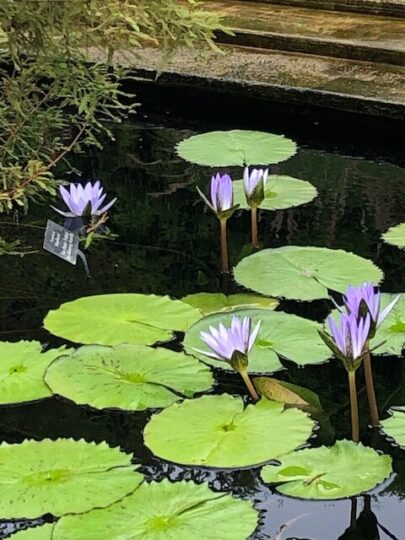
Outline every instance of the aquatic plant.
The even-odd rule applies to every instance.
[[[367,394],[370,411],[371,425],[378,426],[380,422],[378,409],[374,386],[369,342],[375,335],[378,328],[389,314],[399,299],[400,295],[396,296],[381,312],[381,295],[379,290],[375,290],[375,284],[366,282],[359,287],[350,286],[343,296],[344,306],[348,314],[353,314],[359,320],[364,319],[369,315],[370,324],[368,336],[365,344],[364,363],[364,368]]]
[[[227,221],[238,207],[238,205],[234,205],[232,178],[227,174],[219,174],[212,176],[211,181],[210,196],[211,200],[210,202],[198,187],[197,188],[198,192],[206,204],[216,215],[220,222],[221,248],[221,252],[222,272],[226,273],[229,272],[228,252],[227,241]]]
[[[248,316],[242,319],[233,315],[230,328],[226,328],[221,322],[218,328],[210,327],[209,332],[201,331],[200,336],[201,340],[206,343],[212,352],[203,351],[199,349],[194,349],[198,352],[211,358],[224,361],[229,363],[235,371],[241,375],[253,399],[259,399],[256,391],[247,373],[248,357],[256,339],[262,322],[259,320],[252,330],[252,320]]]
[[[366,344],[368,339],[371,323],[369,314],[358,319],[354,313],[348,314],[342,312],[337,325],[331,315],[327,320],[332,336],[323,331],[318,332],[326,344],[337,358],[341,360],[348,374],[351,410],[352,438],[354,442],[359,442],[359,425],[358,408],[356,384],[356,371],[363,361],[366,351]]]
[[[257,214],[257,209],[262,201],[264,200],[265,194],[265,187],[268,176],[268,169],[254,169],[249,172],[249,167],[245,167],[243,177],[243,183],[245,195],[247,203],[251,209],[251,224],[252,246],[258,249]]]
[[[64,186],[59,186],[60,194],[70,211],[68,212],[60,210],[52,206],[52,208],[60,214],[66,217],[100,216],[108,211],[116,201],[118,199],[115,198],[103,206],[102,206],[107,195],[99,180],[93,183],[89,181],[84,186],[80,183],[76,184],[70,183],[67,190]]]

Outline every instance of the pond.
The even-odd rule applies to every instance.
[[[235,117],[220,120],[197,111],[199,118],[179,117],[161,104],[161,114],[145,106],[131,124],[114,127],[115,141],[107,142],[103,150],[76,157],[76,163],[86,179],[100,179],[109,195],[119,199],[111,211],[108,226],[114,237],[94,242],[87,254],[90,278],[80,260],[75,267],[41,250],[46,219],[59,220],[48,205],[32,205],[28,216],[5,216],[0,223],[0,236],[19,239],[25,249],[36,252],[22,257],[0,257],[0,340],[37,340],[54,347],[70,343],[49,334],[42,326],[45,315],[65,302],[85,296],[109,293],[150,293],[180,298],[199,291],[234,293],[244,290],[233,281],[221,279],[218,222],[205,208],[196,191],[196,185],[206,191],[212,170],[185,162],[176,155],[174,148],[179,141],[193,134],[219,128],[229,129],[241,124],[248,129],[263,128],[267,131],[287,134],[299,143],[299,151],[291,159],[271,167],[272,174],[290,175],[310,182],[318,189],[318,198],[297,208],[259,212],[259,231],[263,246],[308,245],[347,250],[374,261],[386,273],[382,291],[400,292],[405,290],[404,255],[402,251],[383,242],[380,235],[389,228],[402,222],[405,203],[405,176],[401,161],[392,145],[378,139],[373,146],[366,144],[369,136],[343,139],[323,138],[324,119],[300,119],[296,123],[294,113],[276,116],[274,123],[245,114],[239,124]],[[231,491],[235,496],[252,501],[260,514],[259,524],[251,538],[281,540],[404,539],[403,511],[405,494],[405,452],[389,443],[382,433],[368,428],[368,408],[363,377],[358,380],[362,441],[392,456],[395,474],[366,495],[335,501],[311,501],[284,496],[262,481],[259,467],[230,470],[178,466],[155,457],[143,443],[143,431],[154,410],[135,412],[91,409],[60,397],[51,397],[25,404],[0,407],[0,440],[15,444],[26,439],[69,437],[107,443],[133,455],[133,460],[149,480],[192,480],[198,483],[206,481],[214,491]],[[326,363],[301,367],[283,360],[284,369],[276,373],[277,378],[308,388],[317,394],[327,415],[310,440],[311,446],[332,445],[336,439],[350,438],[350,413],[345,370],[336,359]],[[390,406],[405,406],[405,358],[385,356],[374,359],[376,392],[384,419]],[[232,267],[251,252],[249,214],[239,209],[229,222],[229,259]],[[322,322],[332,307],[327,299],[311,302],[282,301],[277,309]],[[246,395],[244,385],[238,374],[215,368],[214,394]],[[30,525],[53,521],[51,514],[37,520],[0,521],[0,538]],[[181,350],[182,334],[175,339],[165,345],[176,351]],[[75,182],[78,177],[73,174],[66,178]],[[221,538],[213,533],[205,538]]]

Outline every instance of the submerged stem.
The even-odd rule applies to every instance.
[[[239,371],[248,389],[251,396],[255,401],[259,400],[259,397],[254,387],[246,370]]]
[[[366,387],[368,402],[370,411],[370,415],[371,425],[374,427],[380,426],[379,415],[374,386],[370,351],[368,341],[366,344],[366,351],[364,355],[364,368]]]
[[[356,386],[356,373],[353,369],[353,371],[348,371],[348,376],[350,396],[351,414],[352,438],[353,441],[357,443],[360,439],[359,434],[359,425],[358,406]]]
[[[221,219],[220,221],[221,235],[221,256],[222,272],[224,273],[228,273],[229,271],[228,255],[227,240],[227,219]]]
[[[251,226],[252,244],[253,248],[257,249],[259,246],[258,241],[258,237],[257,216],[257,208],[252,206],[251,211]]]

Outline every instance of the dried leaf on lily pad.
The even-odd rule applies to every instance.
[[[23,540],[53,540],[53,535],[55,523],[50,524],[46,524],[41,526],[31,527],[27,529],[22,530],[12,535],[12,539]]]
[[[229,131],[214,131],[192,136],[178,143],[176,149],[179,156],[187,161],[201,165],[216,167],[255,165],[267,165],[277,163],[286,160],[295,154],[297,149],[295,142],[281,135],[257,131],[239,130],[231,130]]]
[[[121,540],[125,539],[138,540],[150,539],[157,540],[212,540],[214,537],[221,540],[246,540],[254,531],[258,522],[258,513],[249,501],[238,499],[229,494],[214,492],[205,484],[196,484],[190,481],[184,481],[172,483],[166,479],[161,482],[143,483],[135,492],[105,509],[97,510],[78,516],[65,516],[56,524],[53,540]]]
[[[305,408],[311,407],[319,411],[322,407],[319,398],[317,394],[306,388],[284,381],[268,377],[255,377],[253,380],[254,385],[259,395],[263,395],[268,398],[288,405],[293,405]]]
[[[388,437],[394,440],[396,444],[405,450],[405,407],[396,407],[391,409],[390,410],[391,416],[387,419],[381,422],[382,429]]]
[[[213,378],[210,369],[193,357],[163,348],[152,348],[142,345],[123,344],[115,347],[97,345],[80,347],[72,355],[59,357],[47,370],[45,380],[54,393],[64,396],[79,404],[87,404],[99,409],[106,408],[117,408],[129,410],[143,410],[150,407],[166,407],[185,396],[192,397],[194,393],[207,390],[212,386]]]
[[[374,449],[346,440],[336,441],[335,446],[329,447],[309,448],[290,453],[281,459],[281,465],[267,465],[262,469],[261,476],[266,483],[277,483],[276,489],[282,494],[306,499],[336,499],[354,496],[372,489],[386,479],[392,472],[392,461],[390,456],[377,453]]]
[[[336,291],[343,293],[349,285],[359,285],[367,281],[378,284],[383,278],[383,272],[370,261],[349,252],[318,247],[285,246],[277,249],[266,249],[242,259],[234,270],[234,277],[237,282],[247,288],[262,294],[266,295],[306,301],[325,298],[329,297],[329,290]]]
[[[74,301],[63,304],[56,310],[50,311],[46,317],[44,323],[45,328],[51,333],[77,343],[89,344],[116,345],[123,343],[130,343],[151,345],[157,342],[170,340],[173,336],[173,331],[185,331],[201,317],[201,313],[187,304],[178,300],[174,300],[167,296],[162,296],[138,294],[107,294],[80,298]]]
[[[203,318],[188,330],[185,336],[184,345],[186,351],[207,363],[216,367],[232,371],[230,364],[224,361],[209,358],[194,350],[197,349],[209,352],[209,348],[200,338],[200,331],[208,331],[210,326],[218,327],[221,322],[226,326],[230,325],[233,316],[244,317],[251,317],[253,326],[260,320],[261,324],[258,336],[249,356],[249,362],[248,371],[252,373],[270,373],[283,368],[279,358],[285,358],[301,365],[321,363],[327,360],[332,355],[323,342],[318,333],[321,328],[319,324],[313,321],[293,315],[281,312],[262,309],[242,309],[229,313],[216,313]]]
[[[46,369],[51,362],[60,355],[70,353],[64,346],[57,349],[53,349],[43,352],[43,346],[40,342],[34,341],[30,341],[8,342],[0,341],[0,404],[4,404],[17,403],[31,401],[48,397],[52,395],[50,390],[44,381],[44,374]]]
[[[389,228],[387,232],[382,235],[383,240],[387,243],[394,246],[404,249],[405,247],[405,222],[396,226]]]
[[[285,410],[284,405],[264,398],[256,403],[245,406],[241,398],[224,394],[205,396],[173,405],[159,413],[152,416],[144,431],[144,440],[147,447],[157,456],[169,461],[186,465],[207,466],[226,468],[237,468],[258,465],[280,456],[302,445],[311,435],[314,424],[307,414],[295,408]]]
[[[278,306],[279,302],[277,299],[253,294],[234,294],[227,296],[222,293],[211,293],[203,292],[201,293],[192,294],[183,298],[182,301],[201,311],[203,315],[213,314],[211,313],[230,311],[245,307],[274,309]]]
[[[54,440],[46,439],[41,441],[26,440],[18,444],[1,443],[0,448],[0,476],[1,506],[0,515],[1,519],[20,518],[35,518],[47,513],[59,516],[69,513],[77,513],[86,512],[95,507],[105,507],[133,491],[143,480],[143,476],[135,471],[135,466],[131,464],[131,456],[122,452],[117,448],[111,448],[105,443],[88,443],[83,440],[63,439]]]
[[[301,205],[312,201],[317,195],[317,190],[312,184],[306,181],[287,176],[269,175],[265,188],[265,197],[258,207],[265,210],[273,210],[284,209]],[[249,205],[247,204],[242,180],[233,181],[234,191],[234,202],[244,209],[250,209]]]

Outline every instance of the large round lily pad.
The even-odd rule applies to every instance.
[[[252,506],[251,502],[237,499],[228,494],[214,492],[205,484],[198,485],[187,481],[172,483],[166,479],[159,483],[144,483],[131,495],[105,509],[97,510],[78,516],[66,516],[55,525],[54,540],[168,540],[210,540],[214,537],[221,540],[245,540],[253,533],[258,521],[258,513]]]
[[[211,387],[213,380],[209,369],[192,357],[161,348],[152,348],[141,345],[124,344],[115,347],[99,346],[98,345],[81,347],[69,356],[61,356],[48,368],[45,379],[53,392],[64,396],[79,404],[88,404],[96,408],[118,408],[132,410],[143,410],[149,407],[165,407],[182,398],[174,392],[190,397],[196,392],[207,390]]]
[[[282,176],[270,175],[265,188],[265,197],[259,206],[262,209],[273,210],[284,209],[301,205],[309,202],[317,196],[317,190],[313,185],[306,181],[287,176]],[[234,188],[234,198],[235,204],[239,204],[240,208],[251,209],[246,201],[242,180],[238,180],[233,182]]]
[[[382,235],[383,240],[387,243],[394,246],[404,249],[405,247],[405,222],[396,226],[390,228],[387,232]]]
[[[332,355],[323,342],[318,333],[321,327],[317,322],[281,312],[262,309],[242,309],[229,313],[218,313],[207,316],[196,323],[185,335],[184,346],[187,352],[216,367],[232,371],[230,364],[224,361],[215,360],[195,351],[197,349],[209,352],[209,348],[200,338],[201,331],[209,331],[209,326],[218,327],[221,322],[226,326],[230,326],[233,315],[242,318],[246,316],[251,317],[253,326],[260,320],[261,324],[258,336],[249,356],[249,362],[248,371],[252,373],[270,373],[283,368],[279,358],[285,358],[295,362],[300,365],[304,365],[326,361]]]
[[[90,344],[115,345],[123,343],[132,343],[150,345],[159,341],[165,341],[172,338],[174,330],[184,331],[201,317],[200,312],[183,302],[163,296],[136,294],[109,294],[85,297],[63,304],[56,310],[50,311],[46,317],[44,323],[45,328],[51,333],[77,343]]]
[[[377,284],[383,279],[383,272],[370,261],[348,252],[317,247],[284,246],[280,248],[263,250],[245,258],[234,268],[234,274],[236,281],[247,288],[266,295],[301,300],[312,300],[324,298],[328,298],[328,289],[344,293],[349,285],[359,285],[367,281],[373,282]]]
[[[186,465],[207,466],[226,468],[238,468],[257,465],[278,457],[300,446],[310,437],[314,424],[312,420],[302,411],[293,408],[284,410],[285,405],[263,398],[255,404],[248,405],[245,409],[242,398],[224,394],[206,396],[193,400],[187,400],[180,404],[175,404],[153,416],[145,428],[144,435],[145,444],[155,455],[166,460]]]
[[[177,152],[180,157],[187,161],[201,165],[216,167],[255,165],[267,165],[277,163],[285,160],[296,154],[296,143],[281,135],[257,131],[239,130],[231,130],[229,131],[215,131],[193,136],[181,141],[177,146]]]
[[[190,294],[181,300],[198,309],[205,315],[218,312],[231,311],[243,307],[259,307],[270,309],[274,309],[278,306],[279,302],[277,299],[253,294],[234,294],[227,296],[222,293],[211,293],[204,292],[200,293]]]
[[[281,494],[308,499],[335,499],[353,496],[368,491],[386,479],[392,472],[392,461],[390,456],[380,454],[371,448],[346,440],[336,441],[332,448],[325,447],[304,449],[284,456],[281,460],[281,465],[266,465],[260,474],[266,483],[281,483],[276,488]]]
[[[54,359],[61,355],[70,352],[63,347],[42,352],[43,348],[41,343],[34,341],[4,342],[0,340],[0,404],[5,404],[30,401],[48,397],[53,395],[43,380],[46,368]]]
[[[382,428],[386,435],[391,438],[400,446],[405,449],[405,407],[396,407],[390,410],[391,416],[387,419],[381,422]]]
[[[142,475],[134,471],[130,456],[122,452],[117,448],[111,448],[105,443],[95,444],[80,440],[64,439],[52,440],[46,439],[41,441],[27,440],[19,444],[1,443],[0,448],[0,487],[2,503],[0,513],[0,518],[36,518],[48,512],[58,516],[68,513],[81,513],[96,507],[105,507],[133,491],[143,479]]]

